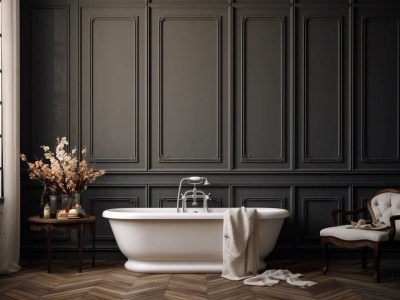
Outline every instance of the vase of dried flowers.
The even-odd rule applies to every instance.
[[[73,198],[70,194],[62,193],[61,196],[61,210],[68,212],[70,208],[71,210],[72,204],[72,198]]]
[[[21,153],[21,160],[27,162],[30,179],[38,180],[44,184],[45,188],[53,194],[61,193],[62,203],[62,209],[68,211],[77,200],[80,206],[80,194],[87,189],[87,186],[101,176],[105,174],[105,170],[95,170],[89,166],[85,158],[87,152],[85,147],[80,151],[81,161],[79,158],[79,153],[76,147],[71,150],[71,152],[67,152],[64,147],[69,144],[66,137],[58,138],[54,154],[48,146],[41,146],[44,152],[44,158],[29,163],[25,155]]]
[[[81,193],[77,192],[76,193],[68,194],[65,193],[61,194],[61,195],[62,202],[61,209],[66,211],[67,212],[72,208],[76,208],[77,205],[81,206]]]

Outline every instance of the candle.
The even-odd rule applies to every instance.
[[[68,219],[68,213],[64,210],[59,210],[57,213],[57,219]]]

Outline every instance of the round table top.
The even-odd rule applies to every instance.
[[[86,215],[85,217],[79,218],[64,219],[48,218],[40,218],[40,216],[32,216],[28,217],[28,221],[31,223],[40,224],[77,224],[88,223],[92,223],[96,221],[96,217],[94,216]]]

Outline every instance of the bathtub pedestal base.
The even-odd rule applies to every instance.
[[[128,270],[141,273],[222,273],[223,266],[221,262],[217,261],[213,262],[214,261],[184,262],[179,262],[157,261],[148,261],[128,260],[125,264],[125,268]],[[266,264],[263,261],[260,265],[259,271],[261,272],[265,271]]]
[[[222,262],[210,262],[206,261],[192,262],[179,262],[157,261],[148,261],[128,260],[125,264],[125,268],[131,271],[143,273],[222,273]]]

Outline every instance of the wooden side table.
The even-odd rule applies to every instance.
[[[29,255],[29,267],[31,267],[31,240],[30,231],[38,231],[45,230],[47,237],[47,249],[48,269],[48,273],[51,273],[52,239],[51,233],[53,230],[62,231],[71,231],[76,229],[78,233],[78,260],[79,272],[82,272],[82,262],[83,242],[83,238],[85,231],[91,231],[92,239],[92,267],[96,266],[95,265],[95,240],[96,220],[96,216],[86,216],[82,218],[74,219],[45,219],[38,216],[32,216],[28,218],[28,221],[30,229],[29,234],[29,243],[28,247]]]

